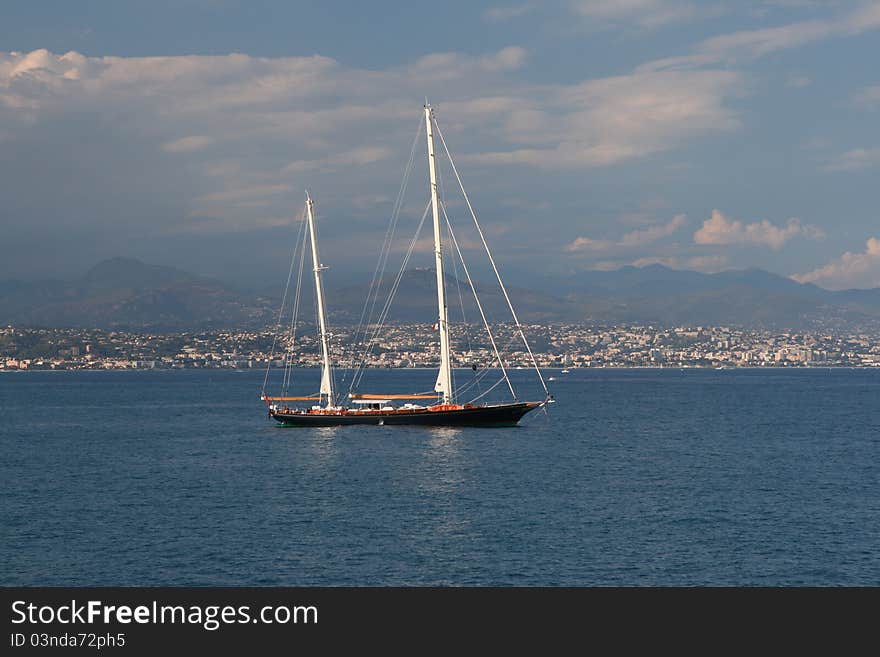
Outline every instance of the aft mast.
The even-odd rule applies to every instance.
[[[315,289],[320,336],[322,351],[322,373],[320,391],[321,396],[326,395],[326,404],[328,408],[335,406],[335,402],[329,352],[329,341],[325,316],[325,304],[322,277],[322,272],[328,268],[320,264],[317,242],[313,208],[315,204],[307,192],[307,218],[309,230],[315,282]]]
[[[441,361],[435,391],[442,394],[442,404],[449,404],[453,403],[451,368],[449,342],[448,312],[445,295],[445,282],[443,270],[438,191],[435,162],[432,109],[430,105],[425,104],[425,112],[431,198],[433,221],[434,243],[437,283],[438,309],[438,321]]]

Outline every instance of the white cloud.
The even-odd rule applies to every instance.
[[[322,56],[269,58],[247,56],[89,57],[73,52],[58,56],[43,49],[29,53],[0,53],[0,134],[42,141],[36,150],[51,158],[53,150],[75,148],[75,140],[64,127],[67,116],[88,116],[106,142],[93,145],[94,157],[110,161],[121,153],[175,153],[187,157],[163,158],[178,176],[167,172],[179,189],[166,223],[175,225],[181,216],[216,218],[212,230],[239,230],[286,215],[299,201],[296,190],[313,188],[324,206],[336,202],[350,211],[366,189],[391,194],[399,183],[400,167],[372,166],[387,161],[406,162],[406,149],[419,120],[426,75],[442,78],[438,116],[460,163],[469,162],[471,173],[484,165],[511,164],[569,170],[618,164],[680,147],[695,140],[736,130],[741,125],[731,102],[746,92],[742,74],[726,69],[676,70],[637,70],[631,73],[564,84],[532,84],[510,74],[525,64],[528,54],[522,47],[512,46],[484,54],[436,53],[383,71],[349,67]],[[632,232],[605,246],[626,249],[649,243],[678,228],[677,218],[666,224]],[[573,242],[572,251],[598,250],[604,243],[584,237]],[[48,136],[44,128],[53,126],[72,141],[68,145]],[[103,207],[96,184],[94,207]]]
[[[776,52],[799,47],[827,39],[857,35],[880,28],[880,3],[868,2],[839,17],[795,22],[780,26],[740,31],[708,38],[698,44],[691,54],[657,60],[643,65],[639,70],[679,69],[756,59]]]
[[[375,163],[388,157],[393,153],[390,149],[380,146],[367,146],[336,154],[325,158],[309,160],[302,160],[289,163],[282,169],[282,173],[289,174],[311,171],[331,172],[347,166],[361,166]]]
[[[609,250],[615,246],[615,242],[607,240],[597,240],[585,237],[578,237],[570,243],[564,246],[565,252],[574,252],[591,251],[600,252]]]
[[[373,211],[377,206],[389,206],[394,199],[384,194],[362,194],[352,198],[351,200],[354,207],[363,210],[369,210]]]
[[[815,283],[831,289],[842,289],[859,287],[866,288],[880,287],[880,239],[872,237],[867,240],[865,251],[860,253],[845,252],[841,256],[822,267],[807,273],[793,275],[791,278],[801,283]]]
[[[518,69],[525,63],[528,53],[523,47],[509,46],[489,55],[473,57],[454,52],[436,53],[421,57],[416,61],[411,70],[420,77],[429,75],[434,79],[442,79],[459,78],[475,70],[493,73]]]
[[[572,0],[571,5],[573,10],[589,20],[603,24],[627,24],[646,29],[658,28],[669,24],[689,21],[718,9],[709,3],[699,3],[686,0]]]
[[[241,186],[201,196],[196,200],[212,203],[222,203],[249,202],[255,200],[264,201],[266,197],[289,192],[291,189],[290,185],[284,184],[277,184],[275,185],[253,185]]]
[[[189,136],[163,143],[161,147],[164,151],[173,153],[190,152],[201,150],[212,144],[215,140],[211,137],[205,136]]]
[[[832,4],[839,4],[839,0],[763,0],[761,4],[773,7],[790,8],[820,8]]]
[[[746,224],[741,221],[728,219],[720,210],[714,209],[711,215],[693,235],[695,244],[708,245],[736,245],[741,244],[765,246],[778,251],[793,237],[800,236],[812,239],[821,239],[825,235],[818,227],[802,224],[798,218],[789,219],[785,226],[777,226],[766,220]]]
[[[508,47],[501,50],[495,55],[480,60],[480,64],[488,71],[505,71],[518,69],[523,66],[527,58],[527,52],[524,48],[518,47]]]
[[[497,6],[487,9],[483,15],[484,19],[490,22],[502,22],[517,18],[531,13],[535,11],[537,7],[535,3],[525,3],[521,4]]]
[[[724,255],[708,255],[704,256],[678,257],[651,256],[642,258],[629,263],[637,267],[642,267],[654,264],[660,264],[673,269],[683,269],[700,271],[708,273],[712,273],[720,271],[726,267],[728,263],[728,257]]]
[[[813,21],[804,21],[781,26],[742,31],[710,38],[703,41],[697,48],[697,52],[724,60],[733,60],[744,56],[750,58],[760,57],[776,51],[798,47],[833,35],[835,28],[835,22],[815,20]]]
[[[869,86],[854,94],[853,101],[855,105],[868,109],[873,109],[880,108],[880,85]]]
[[[880,164],[880,147],[876,148],[858,148],[847,151],[832,158],[824,167],[825,171],[836,172],[841,172],[854,171],[866,169]]]
[[[677,215],[668,222],[654,225],[644,229],[632,231],[623,235],[619,241],[597,240],[585,237],[578,237],[563,248],[565,252],[603,252],[615,250],[639,248],[653,243],[674,233],[686,223],[685,215]]]
[[[142,230],[159,232],[187,217],[215,217],[212,231],[236,230],[263,225],[287,214],[293,203],[292,190],[316,186],[325,204],[334,196],[347,202],[367,189],[396,190],[405,152],[395,167],[371,166],[406,148],[421,116],[425,74],[435,68],[443,70],[441,113],[445,102],[469,104],[475,112],[448,124],[452,134],[458,124],[466,132],[489,115],[475,113],[483,98],[503,97],[515,104],[531,91],[507,76],[526,61],[526,50],[512,46],[477,56],[446,52],[380,71],[345,67],[326,57],[261,58],[244,55],[148,57],[88,57],[74,52],[59,56],[46,50],[0,53],[0,136],[20,141],[23,152],[39,152],[44,162],[83,147],[82,117],[88,117],[88,128],[101,137],[88,143],[89,155],[112,170],[114,161],[122,157],[141,162],[142,174],[156,184],[154,153],[187,154],[159,164],[177,189],[175,198],[157,188],[154,198],[168,218],[140,224]],[[82,202],[91,194],[97,223],[101,212],[120,213],[108,208],[95,172],[93,188],[80,190]],[[347,173],[322,186],[320,179],[343,170]],[[129,181],[132,188],[144,188],[142,175]],[[127,184],[120,171],[114,171],[118,184]],[[76,131],[66,126],[76,120]],[[125,196],[120,188],[113,198]]]
[[[786,81],[786,86],[793,88],[804,88],[809,86],[812,84],[812,80],[806,76],[790,76]]]
[[[635,247],[653,243],[662,238],[670,235],[686,224],[686,219],[684,215],[678,215],[665,224],[659,224],[640,230],[633,231],[624,235],[620,243],[625,246],[630,247]]]
[[[734,72],[709,70],[645,72],[592,80],[564,87],[549,88],[538,97],[527,97],[509,114],[503,133],[508,142],[520,143],[523,147],[502,151],[490,151],[469,156],[468,161],[487,164],[520,164],[552,168],[572,168],[610,165],[664,151],[696,138],[738,129],[740,124],[735,112],[725,104],[727,100],[742,94],[744,86],[740,75]]]
[[[344,67],[326,57],[257,58],[244,55],[127,58],[115,57],[91,58],[74,53],[58,56],[43,50],[32,53],[0,53],[0,125],[82,111],[110,121],[129,114],[137,117],[135,128],[170,152],[208,151],[222,161],[258,160],[257,152],[279,152],[284,144],[293,158],[277,164],[276,175],[337,169],[351,153],[388,153],[382,141],[419,117],[413,106],[423,96],[425,75],[442,78],[444,95],[437,112],[446,127],[470,146],[471,154],[459,153],[460,160],[484,164],[521,164],[559,169],[610,165],[674,148],[697,138],[736,129],[740,123],[727,101],[744,93],[740,74],[723,70],[642,72],[563,85],[534,85],[517,81],[506,74],[522,66],[528,55],[523,48],[512,46],[477,57],[456,53],[427,54],[411,64],[380,71]],[[351,167],[374,162],[379,158],[348,157]],[[192,136],[178,137],[186,129]],[[405,142],[395,136],[393,145]]]

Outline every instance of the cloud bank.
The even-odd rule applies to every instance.
[[[340,218],[339,231],[326,231],[327,242],[367,238],[387,221],[386,209],[371,199],[394,199],[427,86],[443,96],[430,98],[467,181],[491,182],[480,188],[498,207],[534,173],[571,183],[589,169],[621,167],[687,148],[743,129],[739,100],[758,89],[746,67],[759,58],[826,40],[846,38],[880,28],[880,3],[859,2],[815,10],[819,18],[713,36],[690,45],[662,44],[684,54],[629,68],[596,67],[615,74],[578,79],[576,66],[557,78],[535,77],[528,50],[517,44],[480,53],[434,52],[376,70],[345,64],[326,56],[260,57],[237,53],[213,56],[91,57],[75,52],[59,54],[44,50],[0,53],[0,164],[6,212],[18,219],[5,237],[19,246],[6,262],[26,262],[53,240],[87,249],[99,244],[113,255],[133,245],[162,243],[163,236],[198,235],[209,241],[228,234],[236,242],[249,231],[279,225],[298,212],[306,186],[314,192],[322,212]],[[733,13],[729,4],[674,0],[570,0],[561,9],[566,21],[641,31],[686,23],[721,12]],[[819,238],[821,231],[794,218],[782,225],[729,219],[717,211],[693,234],[696,245],[755,245],[777,251],[796,237]],[[541,243],[548,252],[582,253],[634,249],[657,242],[685,225],[678,218],[612,239],[577,238],[564,247],[546,236],[579,233],[541,230],[536,223],[507,215],[503,222],[522,221],[521,240]],[[826,161],[826,172],[867,170],[879,162],[871,143]],[[525,1],[487,9],[484,19],[495,23],[551,14],[539,3]],[[850,95],[849,107],[877,108],[877,86]],[[554,212],[555,229],[583,211],[584,202],[576,200],[569,214]],[[659,254],[630,253],[628,257],[685,257],[671,252]],[[788,74],[789,84],[802,85],[809,79]],[[591,180],[619,174],[590,171]],[[668,171],[688,162],[665,162]],[[179,242],[182,253],[194,245]],[[511,167],[498,177],[497,166]]]
[[[441,124],[467,179],[478,179],[500,164],[564,172],[627,163],[739,128],[740,122],[730,102],[745,93],[741,74],[727,70],[637,72],[558,84],[533,84],[517,74],[530,58],[526,49],[513,45],[480,54],[437,52],[380,71],[350,67],[324,56],[266,58],[244,55],[141,57],[91,57],[75,52],[57,54],[44,50],[0,53],[0,172],[6,184],[5,205],[21,219],[7,238],[20,244],[21,263],[7,258],[7,270],[27,268],[28,249],[42,249],[62,235],[66,252],[84,264],[123,252],[148,258],[159,248],[170,260],[172,251],[159,246],[170,235],[181,254],[208,247],[185,242],[180,236],[204,236],[219,250],[223,234],[234,240],[257,231],[280,225],[299,211],[303,190],[309,187],[324,214],[346,219],[342,230],[324,232],[329,253],[335,241],[369,238],[386,222],[390,209],[358,202],[367,195],[393,198],[418,124],[427,79],[443,92],[434,100]],[[623,238],[625,245],[653,239],[652,233],[634,233]]]
[[[838,258],[819,268],[807,273],[793,275],[791,278],[801,283],[815,283],[830,289],[865,288],[880,287],[880,239],[872,237],[867,240],[865,250],[859,253],[845,252]]]
[[[820,240],[825,235],[820,229],[814,226],[803,224],[796,218],[789,219],[785,226],[777,226],[766,220],[746,224],[739,220],[728,219],[720,210],[714,209],[711,215],[693,235],[694,243],[702,245],[749,245],[764,246],[776,251],[780,250],[789,240],[797,236]]]
[[[860,148],[852,149],[835,156],[828,161],[824,167],[825,170],[831,172],[848,172],[864,170],[880,165],[880,147],[875,148]]]
[[[591,251],[596,252],[605,252],[613,250],[632,249],[649,245],[663,238],[671,235],[687,223],[684,215],[677,215],[668,222],[656,224],[647,228],[628,232],[619,241],[599,240],[583,237],[578,237],[564,247],[565,251],[571,253]]]
[[[758,59],[774,53],[797,48],[829,39],[855,36],[880,28],[880,4],[873,2],[864,2],[840,15],[827,18],[795,22],[772,27],[742,30],[705,39],[695,46],[690,54],[661,59],[645,64],[641,70],[681,69],[725,63],[730,64]]]

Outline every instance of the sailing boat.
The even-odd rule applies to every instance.
[[[524,415],[553,401],[544,381],[484,239],[483,243],[512,315],[545,392],[545,399],[538,401],[519,401],[515,393],[487,322],[466,266],[465,271],[495,352],[501,372],[514,398],[511,402],[489,403],[460,402],[453,387],[452,364],[440,216],[445,210],[439,200],[435,153],[434,130],[436,124],[431,106],[424,106],[433,229],[437,290],[438,321],[434,326],[439,333],[440,366],[433,394],[365,394],[349,392],[350,406],[342,405],[334,386],[322,275],[325,269],[319,257],[316,235],[313,199],[307,195],[305,212],[311,251],[322,360],[322,367],[319,394],[309,396],[267,396],[264,388],[261,399],[267,403],[270,417],[285,426],[330,426],[364,424],[377,425],[488,426],[516,425]],[[313,402],[309,408],[293,408],[288,402]],[[468,200],[467,202],[481,238],[483,234]],[[401,406],[394,406],[395,402],[411,400]],[[413,400],[423,402],[414,405]]]

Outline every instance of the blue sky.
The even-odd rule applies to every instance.
[[[503,269],[511,279],[651,263],[707,271],[756,266],[831,288],[880,286],[880,220],[876,200],[880,167],[880,2],[787,0],[695,2],[688,0],[578,0],[551,2],[305,3],[231,0],[20,2],[4,2],[0,39],[0,213],[5,247],[0,278],[74,275],[102,258],[123,255],[247,282],[276,279],[286,267],[305,188],[314,194],[321,215],[323,256],[339,277],[372,268],[399,185],[425,97],[429,97]],[[427,196],[423,158],[417,158],[403,217],[415,227]],[[464,206],[450,193],[449,210],[462,215]]]

